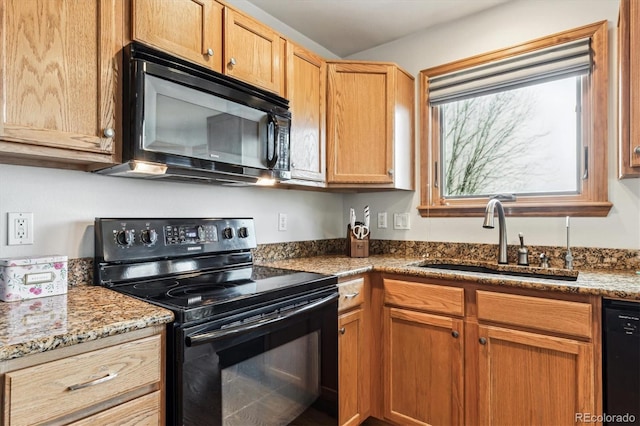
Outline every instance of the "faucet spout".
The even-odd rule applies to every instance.
[[[496,209],[498,214],[499,236],[498,264],[507,264],[507,250],[506,223],[504,209],[501,202],[497,199],[494,198],[489,201],[485,210],[485,216],[483,226],[485,228],[494,229],[494,218]]]

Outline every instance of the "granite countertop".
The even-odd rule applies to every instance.
[[[102,287],[83,285],[81,286],[69,286],[67,294],[10,302],[0,302],[0,361],[21,357],[29,354],[42,352],[148,327],[173,321],[173,312]]]
[[[433,269],[420,266],[430,258],[383,255],[377,255],[366,258],[353,258],[343,255],[327,255],[314,257],[300,258],[261,263],[267,266],[329,274],[344,277],[372,271],[410,275],[416,277],[450,279],[473,282],[487,285],[526,288],[538,290],[601,296],[633,300],[640,300],[640,276],[633,271],[592,271],[580,270],[576,281],[569,281],[554,279],[498,275],[476,272],[468,272]]]
[[[173,321],[175,315],[170,311],[105,288],[89,285],[69,286],[68,294],[11,302],[0,302],[0,361],[7,360],[106,337]],[[446,279],[472,282],[494,286],[503,286],[620,298],[640,301],[640,276],[633,271],[580,271],[576,281],[524,277],[444,270],[422,267],[429,258],[391,255],[377,255],[364,258],[351,258],[344,255],[325,255],[274,261],[258,262],[263,265],[287,269],[321,273],[347,277],[372,271],[408,275],[417,277]]]

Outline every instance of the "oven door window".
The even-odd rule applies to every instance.
[[[268,113],[169,81],[146,73],[144,80],[144,125],[142,146],[144,150],[258,168],[267,168],[267,145]]]
[[[222,392],[222,424],[226,426],[256,424],[282,425],[290,423],[305,411],[320,395],[320,339],[320,333],[316,331],[241,362],[222,368],[221,372]]]
[[[183,362],[176,364],[179,369],[177,401],[182,401],[181,405],[176,407],[178,420],[174,422],[184,425],[286,425],[295,421],[304,424],[310,419],[317,423],[335,425],[337,420],[337,293],[328,297],[329,305],[254,329],[226,334],[224,327],[213,331],[219,335],[209,336],[195,344],[184,347]],[[194,336],[208,332],[206,324],[183,330],[183,336]]]

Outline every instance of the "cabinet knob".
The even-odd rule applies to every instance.
[[[634,153],[638,155],[640,155],[640,146],[636,146],[634,149]]]
[[[454,338],[458,338],[459,336],[459,332],[455,331],[454,329],[451,333],[451,334]]]
[[[394,174],[394,169],[390,169],[389,168],[388,173],[389,176],[393,176]]]
[[[231,57],[229,61],[229,65],[233,66],[236,65],[236,61],[234,57]]]
[[[115,136],[115,132],[113,128],[105,128],[103,132],[103,135],[107,138],[112,138]]]
[[[295,168],[296,167],[296,163],[292,162],[291,164],[291,168]]]
[[[479,343],[482,345],[486,345],[487,341],[487,339],[483,337],[479,338]]]
[[[213,49],[209,48],[207,50],[207,55],[210,57],[214,56],[214,52]]]
[[[343,326],[342,328],[339,329],[340,334],[345,334],[346,330]]]

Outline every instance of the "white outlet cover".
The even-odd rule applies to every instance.
[[[286,213],[279,213],[278,218],[278,231],[287,231],[288,222],[288,218]]]
[[[34,230],[33,213],[11,213],[7,213],[8,218],[7,221],[7,245],[28,245],[34,243]],[[19,224],[20,222],[24,223],[22,230]]]
[[[379,229],[383,229],[387,228],[387,212],[379,212],[377,221],[378,223],[378,227]]]

